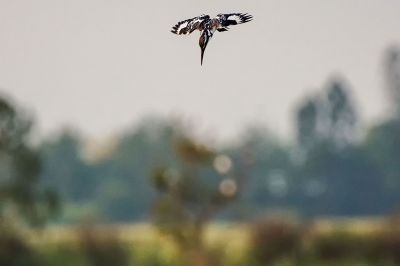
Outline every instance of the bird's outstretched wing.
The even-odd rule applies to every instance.
[[[173,27],[171,31],[172,33],[181,35],[182,34],[189,34],[193,32],[195,30],[203,30],[203,26],[205,21],[209,20],[211,18],[207,15],[202,15],[197,17],[189,19],[179,22]]]
[[[217,17],[218,18],[221,25],[221,26],[226,27],[233,25],[235,25],[245,23],[250,21],[253,19],[252,15],[250,15],[246,13],[232,13],[230,14],[218,14]]]

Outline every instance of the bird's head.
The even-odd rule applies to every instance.
[[[206,32],[203,32],[200,37],[199,41],[199,45],[201,49],[201,64],[202,66],[204,52],[207,46],[209,39],[209,38]]]

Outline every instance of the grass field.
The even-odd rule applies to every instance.
[[[21,264],[0,264],[9,265],[25,265],[62,266],[66,265],[91,266],[116,265],[165,266],[251,266],[272,265],[281,266],[298,265],[391,266],[400,265],[400,228],[395,224],[390,228],[386,219],[375,218],[359,219],[347,219],[327,218],[300,225],[285,221],[272,222],[264,221],[257,224],[214,223],[207,227],[204,236],[204,240],[206,249],[200,254],[208,259],[195,259],[204,262],[191,264],[182,262],[181,257],[190,249],[180,248],[167,236],[159,233],[155,227],[147,223],[135,224],[66,226],[50,226],[43,230],[23,232],[24,241],[28,243],[36,255],[36,264],[28,260]],[[18,252],[11,248],[10,256],[15,252],[15,256],[19,258]]]
[[[327,218],[317,220],[312,222],[313,231],[320,233],[329,233],[337,230],[350,232],[356,234],[367,234],[372,233],[382,228],[384,222],[382,218]],[[129,243],[152,243],[166,240],[160,234],[154,226],[148,223],[136,223],[132,224],[98,225],[91,227],[100,231],[116,234],[121,241]],[[248,241],[250,224],[228,223],[213,223],[207,228],[205,237],[208,243],[215,243],[221,241],[233,243],[238,245],[242,245]],[[79,240],[79,232],[83,227],[79,225],[52,225],[43,230],[30,231],[30,241],[35,244],[39,244],[44,242],[49,243],[59,243]]]

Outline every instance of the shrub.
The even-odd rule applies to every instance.
[[[31,265],[38,265],[36,258],[36,254],[30,245],[24,241],[22,237],[18,234],[10,227],[0,223],[0,265],[14,266]]]
[[[130,263],[130,259],[128,250],[118,238],[114,232],[99,228],[95,229],[87,227],[82,229],[80,236],[80,242],[83,253],[87,261],[89,266],[107,266],[111,265],[116,266],[128,266]]]
[[[253,227],[251,233],[251,247],[255,260],[258,265],[267,265],[286,257],[296,260],[301,253],[302,243],[302,231],[296,223],[281,219],[269,219],[256,223]]]

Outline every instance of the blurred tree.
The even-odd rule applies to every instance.
[[[386,88],[388,92],[389,100],[393,105],[396,117],[400,118],[400,47],[394,46],[388,49],[385,56],[384,63],[384,72],[385,78]]]
[[[239,214],[245,218],[257,216],[271,209],[278,208],[288,208],[292,183],[290,176],[291,165],[290,161],[289,148],[282,143],[270,130],[259,126],[251,126],[244,131],[240,138],[238,145],[229,148],[227,151],[230,156],[238,162],[243,161],[243,155],[250,160],[252,166],[251,169],[246,169],[247,173],[251,170],[251,180],[245,183],[246,187],[240,200],[239,204],[234,204],[242,207],[239,212],[235,217]]]
[[[43,170],[41,176],[41,180],[43,184],[54,188],[60,193],[61,197],[70,203],[86,201],[93,198],[93,192],[96,186],[95,181],[90,168],[84,161],[81,156],[82,143],[78,134],[73,132],[72,130],[68,129],[64,130],[52,140],[45,142],[41,145],[41,153],[43,160]]]
[[[171,162],[176,159],[171,156],[172,152],[171,142],[172,132],[172,127],[170,121],[154,117],[150,117],[145,119],[136,127],[130,130],[120,137],[120,141],[111,156],[107,159],[97,163],[95,167],[100,185],[96,191],[96,196],[101,208],[101,214],[107,221],[120,221],[143,220],[148,217],[148,213],[155,196],[155,190],[149,185],[148,178],[154,165],[158,162]]]
[[[379,168],[385,192],[382,196],[384,200],[382,207],[384,211],[393,211],[400,208],[400,165],[399,161],[400,155],[400,47],[392,46],[386,52],[384,62],[384,71],[387,94],[394,109],[394,115],[390,116],[388,120],[370,129],[367,135],[365,143],[366,151],[372,160]]]
[[[357,137],[357,133],[356,129],[357,123],[357,116],[355,111],[354,104],[351,98],[349,89],[347,89],[345,84],[340,80],[335,80],[328,86],[327,99],[327,106],[325,111],[328,115],[327,120],[327,138],[331,139],[337,147],[342,147],[352,143]]]
[[[174,140],[175,153],[178,161],[170,167],[162,166],[156,167],[152,176],[153,185],[159,192],[153,211],[154,222],[161,232],[172,238],[181,251],[186,265],[213,265],[210,257],[203,242],[204,230],[210,220],[230,203],[236,200],[241,189],[241,180],[244,176],[237,177],[234,173],[234,166],[231,158],[225,155],[220,155],[205,145],[199,143],[184,134],[178,132]]]
[[[306,156],[299,165],[296,165],[292,174],[297,176],[298,184],[293,192],[296,197],[294,201],[298,207],[306,213],[311,214],[349,215],[362,214],[378,214],[383,189],[377,168],[366,154],[365,150],[357,144],[358,135],[357,128],[357,116],[348,90],[343,81],[339,79],[333,79],[321,94],[309,99],[299,108],[297,113],[298,141],[300,148]]]
[[[400,165],[399,161],[400,155],[400,119],[392,119],[374,127],[368,132],[365,143],[365,148],[367,153],[376,166],[379,168],[381,178],[381,182],[386,192],[381,196],[384,200],[382,205],[383,211],[388,212],[400,208]]]
[[[31,224],[38,225],[43,223],[50,214],[58,208],[58,200],[56,195],[53,191],[47,190],[41,190],[38,186],[41,167],[41,162],[39,154],[30,144],[30,134],[32,126],[32,120],[23,112],[15,108],[10,102],[3,98],[0,98],[0,220],[14,219],[18,217]]]
[[[354,146],[350,146],[340,150],[333,150],[327,145],[322,144],[312,151],[304,164],[295,171],[301,178],[301,182],[298,188],[301,194],[300,199],[296,202],[305,214],[312,215],[368,215],[379,214],[381,209],[383,189],[378,170],[362,148]]]
[[[297,138],[300,145],[302,149],[307,150],[311,149],[314,144],[318,138],[317,125],[318,99],[308,98],[300,107],[297,113],[297,121],[296,119],[297,127]]]
[[[318,95],[307,99],[301,104],[296,113],[297,139],[301,149],[306,152],[318,145],[324,142],[332,146],[332,148],[340,148],[352,143],[357,139],[357,117],[353,103],[350,94],[349,90],[341,78],[335,78],[328,83],[326,88]]]

